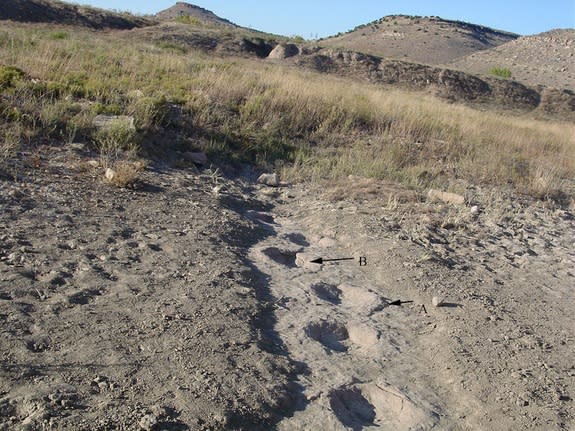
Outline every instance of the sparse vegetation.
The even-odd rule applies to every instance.
[[[512,77],[512,73],[510,69],[501,67],[494,67],[490,69],[489,73],[495,76],[503,78],[509,79]]]
[[[416,187],[440,186],[449,188],[452,183],[463,180],[477,184],[509,185],[541,197],[550,197],[559,191],[570,192],[566,186],[575,176],[575,127],[569,123],[536,120],[474,110],[463,106],[449,104],[433,97],[354,82],[340,78],[278,67],[244,59],[219,59],[194,51],[165,50],[151,44],[100,34],[87,33],[81,30],[68,31],[68,39],[52,40],[47,29],[6,25],[5,30],[13,43],[0,46],[0,65],[0,80],[2,91],[0,101],[1,131],[5,147],[13,148],[16,142],[66,142],[72,134],[74,139],[92,143],[110,160],[145,154],[161,155],[164,151],[186,150],[192,136],[196,148],[208,152],[211,158],[232,161],[248,161],[277,166],[286,178],[294,180],[313,180],[354,175],[389,179]],[[134,116],[135,130],[96,131],[91,125],[99,112]],[[177,127],[181,139],[168,143],[161,139],[171,127]]]
[[[68,34],[67,32],[63,31],[54,31],[48,35],[50,39],[54,40],[58,40],[67,39],[69,35]]]
[[[293,43],[305,43],[305,38],[300,35],[294,35],[290,38]]]
[[[139,153],[139,146],[135,129],[126,124],[120,123],[114,124],[107,128],[101,129],[93,133],[92,138],[93,144],[107,162],[117,160],[124,156],[133,158]]]
[[[141,172],[147,165],[143,162],[139,161],[133,162],[120,161],[113,164],[107,171],[108,174],[107,179],[109,183],[121,188],[128,188],[133,187],[138,180]]]
[[[188,15],[182,15],[176,18],[177,22],[190,25],[197,26],[203,26],[204,24],[202,20],[196,17]]]
[[[20,69],[16,67],[10,66],[0,65],[0,90],[3,90],[13,86],[16,82],[24,77],[25,73]]]

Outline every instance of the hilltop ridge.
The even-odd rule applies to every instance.
[[[161,21],[168,21],[177,19],[181,17],[191,17],[207,23],[214,24],[236,27],[239,27],[232,22],[217,15],[211,11],[196,5],[185,2],[178,2],[173,6],[159,12],[154,16]]]
[[[155,24],[152,20],[127,13],[119,13],[88,6],[67,3],[57,0],[2,0],[2,6],[0,10],[0,20],[10,20],[19,22],[42,23],[48,23],[83,26],[96,29],[118,29],[123,30],[147,26]]]
[[[435,17],[427,17],[400,15],[392,15],[357,27],[351,31],[320,40],[321,45],[333,48],[341,48],[378,56],[434,65],[447,63],[475,52],[493,48],[518,38],[518,34],[493,29],[485,26]]]

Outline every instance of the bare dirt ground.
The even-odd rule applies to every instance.
[[[266,234],[233,208],[250,209],[239,191],[223,195],[213,194],[215,176],[156,170],[146,172],[137,190],[121,190],[102,182],[101,170],[79,172],[77,166],[82,156],[64,151],[57,155],[33,156],[32,167],[19,169],[20,180],[2,179],[0,237],[0,320],[3,324],[0,345],[0,429],[108,430],[257,428],[273,421],[279,410],[284,415],[290,362],[272,345],[267,349],[262,320],[266,318],[264,288],[256,291],[252,280],[259,275],[244,258],[246,247]]]
[[[65,149],[24,158],[16,179],[1,179],[0,268],[0,429],[130,430],[276,429],[281,430],[497,430],[520,429],[571,430],[575,425],[575,362],[574,343],[575,220],[572,211],[499,192],[469,189],[463,206],[429,202],[415,193],[390,184],[355,178],[341,184],[304,185],[268,188],[249,181],[225,179],[215,173],[149,168],[135,190],[122,190],[103,183],[100,170],[79,169],[85,153]],[[317,258],[354,258],[346,261],[311,263]],[[441,307],[432,306],[432,296],[444,299]]]
[[[575,388],[575,371],[573,367],[575,227],[572,213],[504,195],[498,198],[475,189],[468,198],[478,208],[422,202],[408,192],[391,185],[353,178],[346,185],[313,191],[305,188],[290,192],[293,198],[276,209],[278,238],[268,238],[256,248],[272,257],[297,254],[295,266],[286,270],[283,260],[267,263],[272,289],[283,305],[278,313],[278,328],[294,359],[307,364],[308,373],[300,378],[304,396],[299,412],[279,424],[279,429],[451,429],[571,429],[574,425],[572,393]],[[356,262],[326,263],[319,269],[305,262],[318,256],[333,258],[355,256]],[[432,306],[433,295],[444,299],[441,307]],[[414,301],[397,308],[389,303],[397,300]],[[360,256],[365,256],[368,266],[358,266]],[[290,246],[288,240],[296,238],[299,242]]]

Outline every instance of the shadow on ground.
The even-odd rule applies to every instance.
[[[244,266],[248,268],[244,278],[245,288],[254,289],[259,305],[259,312],[257,317],[252,323],[255,332],[259,334],[258,347],[275,356],[287,359],[289,366],[287,370],[281,370],[285,374],[286,382],[281,393],[276,394],[277,406],[272,413],[274,418],[273,423],[266,425],[256,424],[248,417],[231,417],[229,423],[234,426],[248,426],[252,429],[273,429],[283,418],[292,416],[297,410],[304,410],[308,402],[303,393],[303,388],[297,381],[297,376],[308,373],[307,364],[291,360],[288,350],[275,328],[277,323],[277,319],[274,312],[278,299],[273,296],[269,287],[270,277],[258,269],[245,253],[238,253],[237,256]],[[271,236],[277,235],[276,231],[267,226],[256,223],[247,223],[227,233],[223,238],[227,244],[245,252],[258,243]],[[257,201],[247,203],[229,195],[221,198],[222,206],[244,217],[247,211],[267,212],[272,210],[274,206]]]

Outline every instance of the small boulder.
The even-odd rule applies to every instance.
[[[152,414],[147,414],[142,417],[139,422],[139,426],[142,431],[150,431],[154,429],[158,424],[159,422],[156,416]]]
[[[99,129],[104,130],[108,130],[113,129],[117,127],[123,128],[134,131],[136,130],[134,119],[135,118],[131,116],[119,115],[97,115],[93,121],[93,126]]]
[[[457,194],[448,192],[444,192],[434,189],[430,189],[428,193],[428,199],[433,202],[441,201],[442,202],[457,205],[462,205],[466,202],[464,196]]]
[[[300,52],[299,48],[294,44],[284,43],[286,44],[279,44],[272,50],[268,56],[268,58],[273,59],[283,59],[292,57],[298,55]]]
[[[105,172],[105,177],[108,181],[112,181],[115,177],[116,176],[116,172],[112,169],[111,168],[107,168]]]
[[[271,174],[262,174],[257,180],[259,184],[262,184],[273,187],[278,187],[279,185],[279,179],[278,174],[275,173]]]

